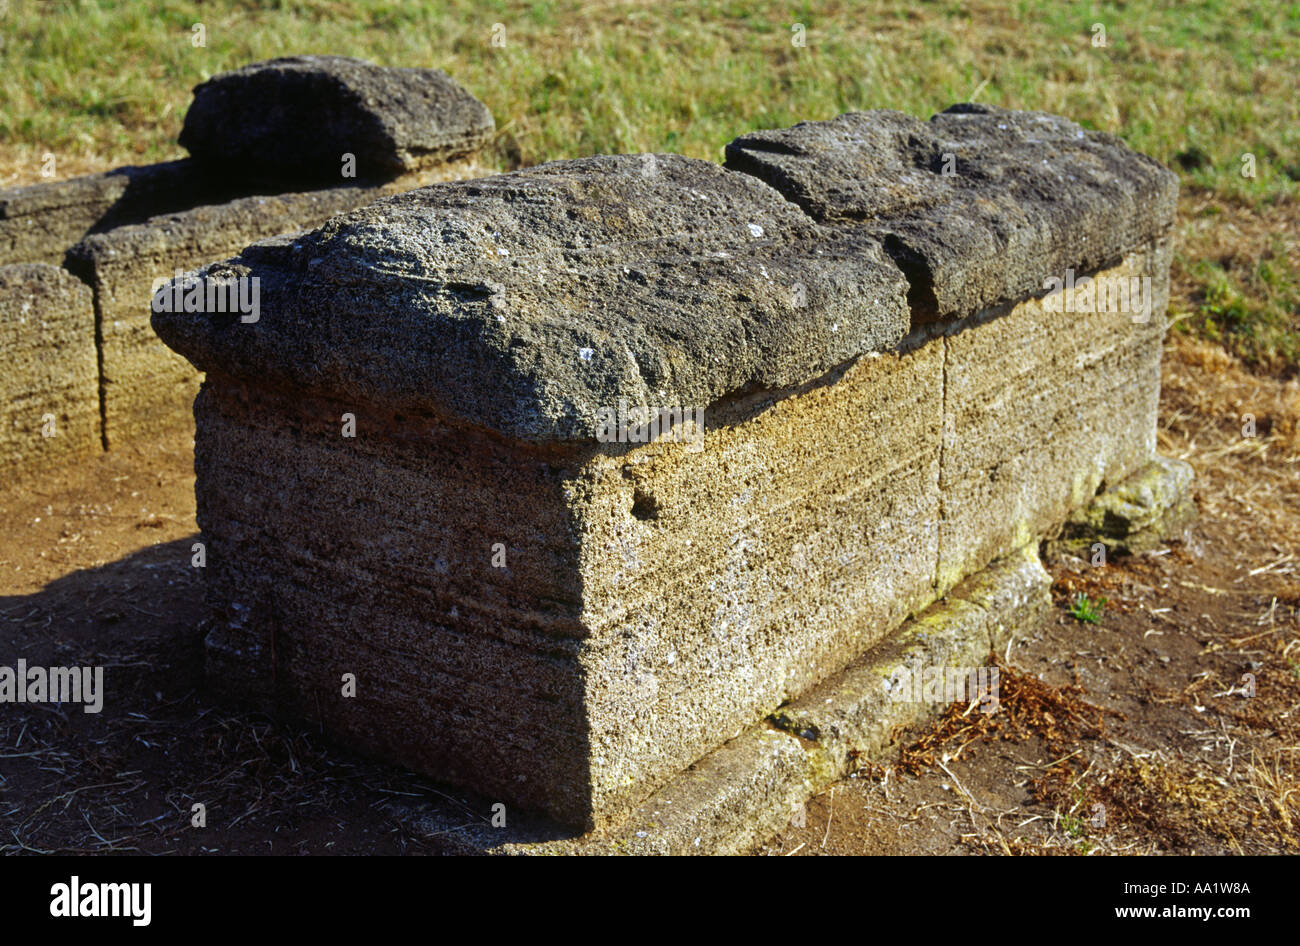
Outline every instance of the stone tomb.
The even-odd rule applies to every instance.
[[[208,546],[209,677],[217,687],[286,715],[316,721],[343,742],[500,801],[542,811],[575,829],[606,829],[701,757],[835,673],[968,576],[1060,527],[1072,510],[1152,461],[1174,176],[1115,141],[1054,117],[966,108],[924,123],[888,111],[793,127],[776,146],[748,136],[728,148],[728,168],[671,155],[596,157],[413,191],[336,218],[310,235],[256,246],[200,276],[261,278],[261,317],[251,325],[230,314],[154,313],[155,331],[207,376],[195,405],[198,519]],[[1098,280],[1149,279],[1152,303],[1144,312],[1061,313],[1060,302],[1085,302],[1076,287],[1050,296],[1041,287],[1071,267]],[[704,411],[703,447],[679,428],[653,443],[611,442],[599,420],[621,404]],[[960,233],[917,222],[927,215],[937,226],[960,214]],[[945,173],[946,154],[956,153],[957,180]]]

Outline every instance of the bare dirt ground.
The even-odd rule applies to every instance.
[[[341,754],[317,735],[211,703],[202,693],[201,590],[191,548],[198,537],[194,518],[192,437],[175,433],[156,442],[96,457],[56,478],[30,483],[0,495],[0,663],[11,666],[19,655],[31,665],[104,666],[109,705],[97,715],[77,707],[9,703],[0,717],[0,852],[291,853],[398,853],[421,846],[373,808],[396,793],[417,794],[434,789],[413,776]],[[193,804],[206,805],[207,829],[192,828]]]
[[[953,853],[1295,853],[1300,805],[1300,396],[1294,376],[1254,376],[1216,348],[1173,335],[1165,359],[1160,450],[1194,464],[1200,519],[1180,543],[1096,568],[1073,559],[1051,563],[1058,609],[1002,655],[1002,711],[987,718],[955,706],[935,725],[898,732],[894,756],[861,769],[809,803],[805,815],[762,849],[764,854]],[[395,796],[437,793],[427,780],[337,751],[320,735],[212,703],[201,688],[201,591],[190,548],[195,539],[190,439],[172,434],[150,444],[94,458],[60,475],[0,492],[0,664],[105,665],[112,706],[100,715],[44,704],[7,705],[0,719],[0,852],[403,853],[427,848],[381,810]],[[1066,612],[1078,592],[1107,599],[1099,624],[1081,623]],[[207,828],[191,827],[193,804],[206,805]],[[1256,436],[1242,436],[1244,414],[1254,415]]]

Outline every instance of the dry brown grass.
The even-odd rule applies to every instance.
[[[1187,460],[1196,468],[1202,513],[1227,522],[1240,535],[1266,533],[1281,557],[1290,556],[1290,562],[1281,561],[1269,570],[1293,578],[1298,574],[1295,560],[1300,544],[1300,379],[1251,373],[1240,361],[1216,345],[1174,334],[1166,348],[1161,424],[1157,436],[1161,452]],[[1254,436],[1247,435],[1253,419]]]

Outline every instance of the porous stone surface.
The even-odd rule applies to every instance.
[[[163,345],[148,324],[155,281],[201,267],[213,260],[226,258],[251,243],[277,234],[298,232],[389,193],[381,188],[350,187],[241,199],[160,216],[84,238],[67,253],[67,267],[93,287],[100,335],[106,442],[110,448],[141,433],[156,432],[165,426],[189,423],[200,376],[188,362]]]
[[[1090,502],[1074,510],[1066,522],[1059,537],[1048,543],[1051,551],[1087,555],[1094,544],[1101,543],[1112,553],[1133,554],[1152,550],[1190,525],[1197,513],[1190,487],[1194,476],[1193,468],[1184,461],[1157,455],[1152,462],[1124,480],[1104,490]]]
[[[630,450],[571,444],[533,446],[388,405],[307,397],[286,388],[209,374],[196,404],[197,517],[208,547],[205,585],[215,621],[207,643],[212,681],[281,713],[318,721],[353,746],[581,826],[607,825],[675,772],[836,669],[933,598],[938,541],[939,401],[931,396],[941,352],[931,348],[861,359],[833,383],[729,407],[698,453],[684,443],[657,443]],[[349,671],[360,680],[357,699],[340,699],[338,682]],[[356,438],[343,438],[344,414],[354,415]],[[493,565],[498,542],[504,567]]]
[[[1071,227],[1130,227],[1126,233],[1077,234],[1041,194],[1046,210],[987,207],[983,192],[954,197],[941,216],[988,214],[992,237],[965,243],[966,270],[934,253],[951,319],[937,322],[917,301],[916,269],[882,250],[901,230],[806,210],[751,174],[667,155],[584,158],[484,180],[428,188],[377,202],[295,239],[255,245],[205,274],[262,278],[262,318],[242,325],[236,316],[158,311],[151,321],[166,343],[210,375],[196,404],[199,522],[208,538],[212,631],[207,642],[214,679],[283,712],[311,719],[351,744],[562,821],[609,833],[656,789],[790,700],[797,700],[991,560],[1034,546],[1103,483],[1116,482],[1151,460],[1167,280],[1167,225],[1121,221],[1097,212]],[[702,450],[683,443],[604,443],[597,439],[602,409],[629,406],[705,408]],[[1087,301],[1080,287],[1043,298],[1045,275],[1093,274],[1102,286],[1148,279],[1150,306],[1133,311],[1059,311]],[[1143,161],[1117,147],[1095,174],[1093,192],[1162,207],[1150,193]],[[799,772],[788,747],[793,736],[764,736],[725,757],[763,771]],[[1018,129],[1007,167],[993,168],[992,143],[978,166],[1016,181],[1031,118],[979,111],[995,124],[962,140],[1000,139],[999,117]],[[366,695],[340,696],[341,677],[355,674]],[[912,202],[896,217],[925,216],[939,205]],[[1010,274],[982,254],[1012,253]],[[1025,188],[1056,180],[1035,168]],[[1053,154],[1088,165],[1059,141]]]
[[[0,264],[24,262],[60,263],[68,249],[87,235],[143,222],[151,217],[239,198],[351,184],[376,185],[457,162],[477,152],[493,134],[494,122],[488,109],[440,70],[383,67],[346,57],[304,56],[255,63],[198,85],[179,140],[195,157],[144,166],[126,166],[104,173],[0,189]]]
[[[208,641],[218,679],[280,681],[262,688],[284,711],[317,718],[341,701],[318,702],[348,664],[368,681],[395,681],[328,718],[330,729],[355,744],[579,824],[606,824],[672,774],[863,648],[882,629],[929,600],[936,550],[939,401],[930,394],[937,352],[883,353],[824,377],[866,347],[893,347],[907,328],[902,278],[866,246],[841,247],[763,184],[701,162],[660,156],[650,176],[636,157],[571,162],[499,179],[431,188],[385,201],[295,241],[257,246],[220,271],[264,276],[263,313],[256,325],[197,313],[154,313],[162,337],[212,373],[196,405],[199,521],[209,539],[208,583],[222,619]],[[707,404],[725,419],[699,452],[685,444],[599,445],[592,436],[598,408],[625,398],[639,404]],[[337,594],[365,575],[371,586],[344,632]],[[890,534],[909,535],[906,554],[878,557]],[[505,543],[509,569],[491,567],[493,542]],[[340,436],[345,412],[359,424],[355,441]],[[470,290],[491,283],[499,305]],[[843,431],[818,449],[820,429]],[[791,285],[805,287],[792,316]],[[363,500],[401,493],[400,504]]]
[[[944,426],[940,488],[943,499],[938,586],[941,593],[1000,553],[1056,531],[1072,510],[1087,504],[1100,488],[1123,480],[1155,457],[1161,354],[1168,294],[1170,242],[1168,238],[1129,252],[1117,265],[1095,274],[1093,286],[1149,281],[1152,311],[1140,322],[1132,312],[1048,311],[1045,298],[1031,298],[1007,309],[951,327],[935,341],[944,347]],[[1061,309],[1085,309],[1084,289],[1060,292],[1056,300]]]
[[[584,635],[577,550],[563,487],[574,461],[563,452],[525,451],[484,431],[448,426],[427,415],[322,399],[209,373],[196,403],[196,512],[206,545],[205,591],[214,619],[207,641],[208,677],[214,686],[291,717],[318,720],[339,739],[371,753],[581,824],[590,817],[590,723],[580,655]],[[341,695],[344,673],[356,675],[356,698]],[[356,437],[343,438],[344,413],[355,415]],[[503,544],[503,567],[493,567],[496,543]]]
[[[226,171],[299,183],[305,180],[339,181],[345,153],[354,155],[358,178],[382,179],[476,152],[492,135],[495,123],[487,108],[441,70],[386,67],[343,56],[298,56],[255,63],[215,77],[197,86],[178,141],[194,158],[218,174]]]
[[[44,264],[0,265],[0,359],[5,367],[0,373],[0,477],[8,482],[100,450],[98,393],[93,309],[90,290],[62,269]]]
[[[742,415],[719,411],[699,453],[678,444],[650,445],[619,456],[596,455],[579,472],[572,490],[574,529],[579,536],[583,621],[589,633],[583,656],[593,752],[592,782],[599,803],[617,810],[682,768],[724,739],[804,692],[934,599],[941,499],[938,489],[941,400],[933,396],[942,352],[934,347],[862,358],[823,384],[748,408]]]
[[[943,505],[937,590],[944,591],[998,554],[1051,532],[1105,484],[1118,482],[1153,459],[1176,181],[1174,174],[1108,135],[1087,131],[1059,116],[962,104],[924,121],[893,111],[864,112],[740,137],[727,146],[727,166],[769,182],[825,226],[878,239],[908,278],[915,338],[942,347],[944,416],[941,485]]]
[[[423,408],[533,442],[595,437],[601,408],[619,404],[700,407],[745,389],[778,389],[807,382],[860,354],[892,348],[908,330],[904,280],[870,239],[824,231],[768,187],[747,176],[728,173],[711,163],[669,155],[627,155],[558,162],[502,176],[425,188],[380,201],[273,252],[224,266],[221,272],[258,274],[269,303],[268,316],[250,328],[229,320],[157,315],[153,326],[167,343],[202,369],[212,365],[249,378],[273,378],[297,388],[409,409]]]
[[[802,122],[790,128],[746,134],[726,146],[726,166],[766,180],[819,221],[852,229],[859,226],[880,240],[911,281],[910,297],[917,320],[962,318],[989,307],[1044,293],[1044,279],[1064,278],[1068,268],[1082,275],[1113,264],[1129,251],[1163,236],[1172,225],[1176,208],[1177,176],[1153,160],[1128,149],[1114,136],[1085,129],[1056,115],[963,103],[923,121],[893,110],[848,113],[824,122]]]
[[[447,803],[396,801],[392,807],[394,817],[410,831],[447,852],[523,855],[612,854],[728,855],[746,853],[786,825],[806,801],[864,761],[883,762],[891,747],[893,730],[941,712],[948,703],[898,699],[898,683],[934,668],[982,667],[1015,635],[1028,633],[1051,608],[1050,579],[1032,548],[1023,548],[963,581],[950,595],[907,622],[848,667],[703,758],[648,797],[613,832],[573,837],[561,827],[512,812],[504,828],[490,826],[492,801],[483,797],[456,798]]]
[[[945,346],[942,340],[864,359],[802,390],[749,396],[719,406],[701,452],[666,442],[623,451],[568,445],[507,449],[488,433],[366,402],[306,399],[285,386],[212,378],[198,404],[199,522],[209,542],[208,589],[219,621],[208,642],[213,678],[282,711],[319,720],[352,744],[576,824],[608,824],[721,740],[804,692],[946,591],[946,575],[995,547],[1027,543],[1002,531],[1007,499],[963,496],[975,473],[943,492]],[[569,633],[565,647],[512,629],[529,626],[528,600],[544,600]],[[361,700],[338,700],[335,682],[348,671],[393,684]],[[523,680],[565,680],[538,710],[519,695]],[[1030,462],[1047,456],[1052,435],[1032,429],[1017,447]],[[551,474],[544,490],[522,484],[510,466],[532,467],[540,456]],[[1064,514],[1032,494],[1028,515],[1040,526]],[[1063,404],[1076,384],[1058,376],[1038,399]],[[952,565],[940,545],[945,533],[975,544]],[[1007,437],[984,411],[971,439]],[[351,411],[360,427],[356,446],[341,438],[341,420]],[[519,649],[501,657],[494,642],[505,626]],[[365,594],[340,611],[338,588],[363,587]],[[494,542],[504,542],[509,571],[490,566]],[[381,512],[363,496],[401,495]],[[528,651],[546,653],[545,667],[527,666]],[[498,597],[519,603],[508,612],[493,604]],[[553,717],[562,692],[566,716]]]

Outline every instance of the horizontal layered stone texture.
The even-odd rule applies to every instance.
[[[1059,526],[1071,509],[1151,460],[1171,219],[1109,228],[1099,207],[1085,219],[1104,232],[1075,235],[1048,199],[1060,168],[1010,170],[1042,134],[1067,163],[1086,140],[1106,169],[1078,208],[1121,194],[1133,206],[1164,207],[1168,180],[1113,140],[1078,139],[1075,125],[1011,113],[965,111],[964,142],[1008,131],[1004,168],[993,143],[969,154],[968,174],[1020,180],[1044,205],[1000,210],[937,174],[888,183],[914,144],[893,112],[835,120],[858,129],[837,155],[819,124],[764,135],[774,141],[731,170],[666,154],[592,158],[389,197],[294,240],[257,245],[200,276],[262,279],[262,317],[252,325],[218,312],[154,312],[160,337],[208,375],[195,406],[198,519],[208,542],[209,660],[214,684],[284,713],[317,721],[352,745],[583,828],[607,829],[695,760],[828,678],[961,580]],[[907,216],[934,213],[983,220],[988,232],[955,257],[915,243],[929,270],[897,250]],[[1142,311],[1087,311],[1099,286],[1128,285],[1150,283]],[[638,423],[676,407],[671,433],[650,442]],[[877,200],[871,181],[898,191],[883,216],[852,202]],[[921,305],[927,278],[956,289],[928,290],[944,307]],[[631,416],[626,436],[610,437],[613,414]],[[807,155],[835,158],[825,171]]]
[[[835,600],[848,575],[799,602],[793,571],[750,588],[747,574],[760,550],[741,539],[750,530],[781,559],[814,531],[852,555],[892,527],[933,518],[938,405],[918,384],[906,413],[882,380],[900,355],[862,363],[832,398],[823,385],[795,403],[762,392],[815,380],[862,351],[893,348],[908,329],[904,281],[874,245],[838,241],[761,183],[702,161],[658,155],[650,174],[639,157],[610,157],[559,163],[494,179],[431,188],[378,202],[287,245],[265,246],[202,275],[262,278],[264,316],[252,326],[233,318],[154,313],[158,334],[211,375],[197,403],[196,471],[215,603],[225,617],[209,642],[221,678],[243,685],[253,672],[284,711],[314,715],[314,695],[344,662],[381,689],[323,709],[335,731],[359,744],[587,825],[606,819],[716,743],[719,721],[742,726],[807,680],[816,665],[843,662],[858,648],[862,611]],[[750,388],[753,400],[732,410],[767,414],[758,444],[749,430],[711,442],[701,454],[657,445],[626,464],[594,440],[599,410],[622,401],[702,405]],[[802,473],[810,432],[846,417],[894,426],[880,446],[898,453],[870,479],[859,483],[858,442],[845,438],[817,482],[847,493],[838,509],[808,508]],[[888,623],[925,595],[934,553],[931,540],[865,594]],[[374,576],[352,641],[333,640],[338,589],[363,574]],[[748,494],[764,482],[788,482],[789,521],[767,520]],[[384,509],[381,540],[363,495],[400,491],[402,513]],[[915,496],[889,496],[883,479],[895,468],[918,483]],[[643,599],[642,634],[628,640],[628,607]],[[707,594],[725,608],[695,609],[700,582],[721,582]],[[348,412],[362,425],[355,441],[341,439],[339,421]],[[292,468],[311,483],[267,488]],[[496,543],[504,545],[507,568],[491,564]],[[807,636],[793,653],[783,645],[796,631]],[[669,569],[660,580],[648,572],[656,558]],[[738,638],[720,655],[717,639]]]
[[[123,167],[107,172],[59,181],[0,189],[0,264],[18,262],[61,263],[68,248],[90,233],[141,221],[155,215],[230,196],[229,187],[212,181],[196,169],[192,161],[185,159],[138,167]]]
[[[1053,298],[1063,308],[1086,309],[1080,291],[1027,300],[994,317],[976,319],[977,324],[943,334],[945,409],[940,488],[944,497],[938,589],[944,591],[1006,549],[1046,535],[1099,492],[1149,463],[1155,455],[1161,355],[1168,293],[1170,241],[1166,238],[1139,247],[1093,277],[1096,284],[1149,285],[1152,310],[1136,317],[1134,312],[1051,312]]]
[[[991,655],[1002,654],[1014,637],[1032,633],[1038,621],[1051,609],[1050,580],[1034,549],[1022,549],[964,581],[950,595],[907,622],[853,663],[709,754],[644,800],[613,831],[574,838],[541,819],[515,816],[504,827],[491,824],[492,802],[480,796],[395,799],[388,810],[409,832],[448,854],[561,855],[734,855],[747,853],[789,824],[808,800],[865,763],[887,764],[895,752],[893,731],[945,711],[949,703],[916,701],[902,684],[939,669],[965,670],[986,665]]]
[[[5,368],[0,373],[0,476],[6,483],[96,451],[100,446],[94,320],[91,293],[85,286],[60,268],[44,264],[0,265],[0,356]]]
[[[219,174],[238,167],[239,172],[291,184],[309,180],[338,181],[344,155],[353,155],[359,178],[388,178],[419,170],[476,152],[491,136],[496,128],[490,111],[441,70],[384,67],[353,58],[334,56],[297,56],[256,63],[215,77],[197,86],[178,141],[197,159]]]
[[[919,335],[943,347],[944,413],[941,488],[944,497],[938,587],[942,592],[1002,551],[1050,531],[1105,486],[1122,480],[1154,457],[1160,361],[1177,184],[1174,174],[1107,135],[1088,131],[1059,116],[967,104],[954,107],[924,122],[894,111],[858,113],[740,137],[726,147],[727,166],[765,179],[818,220],[840,232],[878,240],[910,280],[908,296]]]

